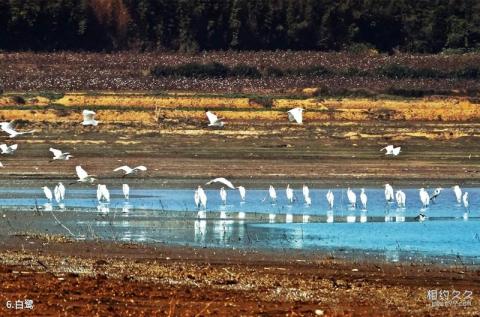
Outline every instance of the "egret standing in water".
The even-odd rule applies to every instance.
[[[289,184],[287,184],[286,192],[286,196],[289,203],[293,203],[294,197],[293,189],[291,189]]]
[[[430,201],[434,202],[434,204],[437,197],[438,197],[443,189],[443,188],[438,187],[440,188],[436,188],[432,194],[429,199],[430,199]]]
[[[429,194],[424,190],[426,189],[422,188],[419,191],[420,200],[421,200],[423,208],[427,208],[429,206],[430,198]]]
[[[363,210],[366,210],[367,208],[367,201],[368,199],[364,188],[361,189],[360,200],[361,201],[363,208]]]
[[[469,207],[468,192],[466,192],[463,194],[462,201],[463,199],[463,204],[465,208],[466,209],[467,209],[468,211]]]
[[[332,191],[330,190],[329,189],[326,195],[326,198],[330,209],[333,209],[334,203],[334,195]]]
[[[105,202],[110,202],[110,194],[105,184],[98,184],[97,189],[97,198],[98,202],[107,201]]]
[[[393,188],[389,183],[385,184],[385,189],[384,194],[385,192],[385,198],[387,202],[392,202],[394,199],[394,192]]]
[[[207,203],[207,197],[205,192],[201,186],[198,186],[197,190],[200,201],[200,205],[205,209],[206,209]]]
[[[195,207],[198,208],[200,207],[200,198],[198,189],[196,189],[194,193],[194,197]]]
[[[271,185],[270,184],[269,191],[269,196],[272,203],[275,203],[277,198],[277,196],[275,188]]]
[[[396,198],[397,206],[400,208],[404,208],[406,203],[406,197],[405,193],[401,190],[397,190],[396,194]]]
[[[351,207],[356,208],[356,195],[349,187],[347,190],[347,197],[349,202],[351,206]]]
[[[51,203],[53,198],[52,192],[47,186],[43,186],[42,188],[47,199],[49,203]]]
[[[311,205],[311,199],[309,194],[309,190],[308,186],[304,184],[302,190],[303,195],[304,199],[306,205]]]
[[[458,186],[460,185],[456,185],[451,188],[453,189],[456,199],[456,200],[459,205],[462,201],[462,191],[460,187]]]
[[[241,186],[238,186],[237,188],[239,192],[241,200],[244,202],[246,197],[246,191],[245,187]]]
[[[124,196],[126,200],[129,200],[129,195],[130,189],[128,184],[123,184],[122,187],[122,191]]]
[[[226,205],[227,199],[227,193],[224,187],[221,187],[220,192],[220,196],[223,204]]]

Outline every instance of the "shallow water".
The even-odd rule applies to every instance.
[[[80,239],[96,238],[140,242],[157,242],[219,247],[318,250],[346,250],[376,252],[383,254],[387,260],[396,261],[414,256],[466,257],[476,263],[480,257],[480,188],[468,188],[470,204],[469,211],[456,201],[452,189],[445,189],[433,204],[422,210],[417,189],[403,189],[407,196],[406,208],[397,208],[396,203],[386,203],[383,189],[365,189],[368,196],[367,210],[348,207],[345,189],[334,189],[335,201],[333,210],[329,210],[325,196],[327,189],[310,189],[312,206],[304,205],[301,190],[296,191],[297,200],[292,205],[288,203],[283,189],[277,189],[278,200],[274,204],[266,197],[267,190],[247,190],[246,202],[241,202],[237,190],[228,190],[227,205],[221,203],[218,189],[206,189],[208,201],[204,219],[198,219],[198,211],[193,202],[193,190],[177,189],[153,189],[131,188],[129,202],[125,200],[120,188],[110,188],[112,197],[110,204],[99,204],[96,199],[96,187],[77,187],[67,188],[65,207],[61,209],[56,203],[48,204],[41,188],[0,188],[0,203],[10,222],[1,226],[6,230],[44,232],[70,234]],[[32,215],[35,210],[43,215],[24,222],[24,215]],[[414,218],[421,212],[427,216],[426,221],[420,222]],[[359,190],[355,189],[359,203]],[[59,220],[64,226],[58,225]]]

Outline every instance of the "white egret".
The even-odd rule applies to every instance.
[[[470,208],[469,207],[468,192],[466,192],[463,194],[462,201],[463,199],[463,204],[466,209]]]
[[[97,126],[100,121],[95,120],[95,115],[97,114],[93,111],[89,110],[83,110],[82,114],[83,116],[83,120],[82,125],[86,126],[90,125],[95,126]]]
[[[53,197],[52,192],[47,186],[43,186],[42,188],[46,197],[49,202],[51,202]]]
[[[145,166],[141,165],[132,168],[126,165],[122,166],[121,166],[113,170],[115,172],[119,171],[123,171],[124,173],[125,174],[121,177],[124,177],[130,174],[135,174],[141,171],[146,171],[147,169]]]
[[[385,198],[387,202],[392,202],[394,199],[394,192],[393,187],[389,184],[388,183],[384,185],[385,187],[385,192],[384,190],[385,196]]]
[[[361,189],[360,200],[361,202],[364,210],[368,209],[367,208],[367,201],[368,199],[364,188]]]
[[[298,124],[302,124],[303,122],[303,109],[299,107],[297,107],[287,111],[289,121],[293,122],[294,121]]]
[[[397,156],[399,155],[401,151],[401,147],[394,147],[393,145],[389,145],[379,150],[381,151],[385,150],[386,151],[385,155],[390,155]]]
[[[35,130],[20,132],[15,130],[14,127],[14,121],[10,121],[12,122],[1,122],[0,124],[0,128],[9,135],[10,138],[14,138],[17,136],[25,134],[31,134],[35,132]]]
[[[199,208],[200,204],[200,198],[199,193],[197,188],[194,192],[194,201],[196,208]]]
[[[438,187],[440,188],[436,188],[432,194],[429,199],[433,202],[435,202],[436,199],[440,194],[443,189],[443,188]]]
[[[4,168],[4,166],[2,162],[0,162],[0,168]]]
[[[310,206],[312,203],[310,196],[306,196],[305,198],[304,196],[305,204],[308,206]]]
[[[294,197],[293,189],[291,189],[289,184],[287,184],[286,192],[286,196],[289,203],[293,203]]]
[[[50,147],[49,150],[49,151],[53,153],[54,156],[53,156],[52,160],[68,160],[74,156],[69,154],[71,153],[67,152],[62,152],[61,150]]]
[[[462,201],[462,191],[460,187],[458,186],[460,185],[456,185],[452,187],[458,204],[460,204]]]
[[[88,174],[81,166],[76,166],[76,172],[79,179],[78,178],[77,182],[86,183],[92,183],[97,179],[93,177],[94,176]]]
[[[198,186],[197,190],[200,201],[201,206],[205,209],[207,204],[207,197],[205,192],[201,186]]]
[[[347,197],[350,204],[354,209],[356,206],[356,195],[349,187],[347,190]]]
[[[129,200],[129,195],[130,189],[128,184],[123,184],[122,187],[123,194],[126,200]]]
[[[406,201],[406,194],[401,190],[397,190],[396,193],[396,199],[397,205],[400,209],[401,208],[405,207]]]
[[[17,150],[18,146],[18,144],[14,144],[9,146],[6,144],[0,144],[1,155],[2,154],[12,154]]]
[[[269,196],[271,200],[272,204],[274,202],[276,202],[277,196],[275,188],[271,185],[270,184],[269,191]]]
[[[425,189],[423,188],[422,187],[419,191],[420,200],[421,200],[423,208],[427,208],[429,205],[430,199],[429,195]]]
[[[54,190],[54,194],[56,202],[59,203],[63,200],[64,200],[65,194],[65,189],[64,185],[60,182],[55,186]]]
[[[221,183],[232,189],[235,189],[235,186],[228,180],[226,178],[220,177],[221,178],[216,178],[206,183],[206,185],[209,185],[213,183]]]
[[[217,127],[222,127],[224,126],[224,122],[219,119],[215,114],[210,111],[206,111],[206,115],[209,122],[208,126]]]
[[[103,201],[110,202],[110,195],[109,190],[108,190],[106,185],[104,184],[98,184],[97,191],[97,199],[99,202]]]
[[[310,193],[309,190],[308,186],[304,184],[302,188],[302,192],[305,199],[310,196],[309,193]]]
[[[332,191],[330,190],[329,189],[326,195],[326,198],[330,209],[333,209],[334,203],[334,195]]]
[[[239,192],[241,200],[244,201],[245,201],[246,195],[246,191],[245,187],[241,186],[238,186],[237,188]]]
[[[223,204],[225,205],[227,200],[227,193],[224,187],[221,187],[220,192],[220,196]]]

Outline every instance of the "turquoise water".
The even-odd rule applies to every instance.
[[[77,238],[95,238],[142,242],[158,242],[218,247],[318,250],[348,250],[381,252],[393,261],[398,260],[399,255],[418,254],[429,256],[455,256],[480,258],[480,188],[468,188],[470,205],[468,210],[456,201],[452,189],[446,188],[432,205],[422,210],[418,189],[402,188],[407,197],[405,208],[398,208],[395,203],[386,203],[383,190],[366,188],[368,197],[367,210],[347,206],[346,189],[334,189],[335,201],[333,210],[329,210],[325,196],[327,189],[310,189],[312,206],[304,205],[301,189],[294,191],[298,200],[291,204],[287,202],[284,189],[277,188],[278,201],[274,204],[266,197],[267,190],[247,190],[246,202],[241,202],[237,190],[228,190],[227,205],[222,204],[218,189],[206,189],[208,200],[204,219],[198,219],[198,211],[193,202],[193,189],[153,189],[131,188],[129,202],[125,200],[120,188],[110,187],[112,198],[110,204],[99,204],[96,199],[96,187],[67,187],[63,209],[54,202],[49,206],[41,188],[0,188],[0,204],[2,208],[19,214],[37,209],[43,211],[44,216],[35,221],[36,230],[48,228],[49,232],[64,230],[56,226],[50,213],[54,213]],[[420,212],[428,216],[425,221],[419,223],[415,218]],[[360,189],[353,189],[357,194],[358,204]],[[431,193],[434,189],[426,189]]]

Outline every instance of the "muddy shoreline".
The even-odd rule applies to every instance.
[[[166,246],[152,246],[103,242],[74,242],[54,237],[11,236],[2,238],[0,245],[1,260],[0,269],[1,301],[29,298],[34,302],[33,315],[74,314],[78,316],[99,314],[127,316],[133,314],[141,316],[164,315],[212,315],[225,316],[235,314],[251,315],[262,314],[270,316],[283,315],[313,315],[322,313],[326,316],[368,316],[381,314],[385,316],[446,316],[475,316],[479,310],[480,272],[479,267],[409,263],[390,264],[358,260],[346,261],[322,253],[286,252],[281,254],[264,251],[216,249]],[[452,289],[473,292],[472,306],[432,308],[426,293],[431,289]],[[2,314],[23,313],[2,308]]]

